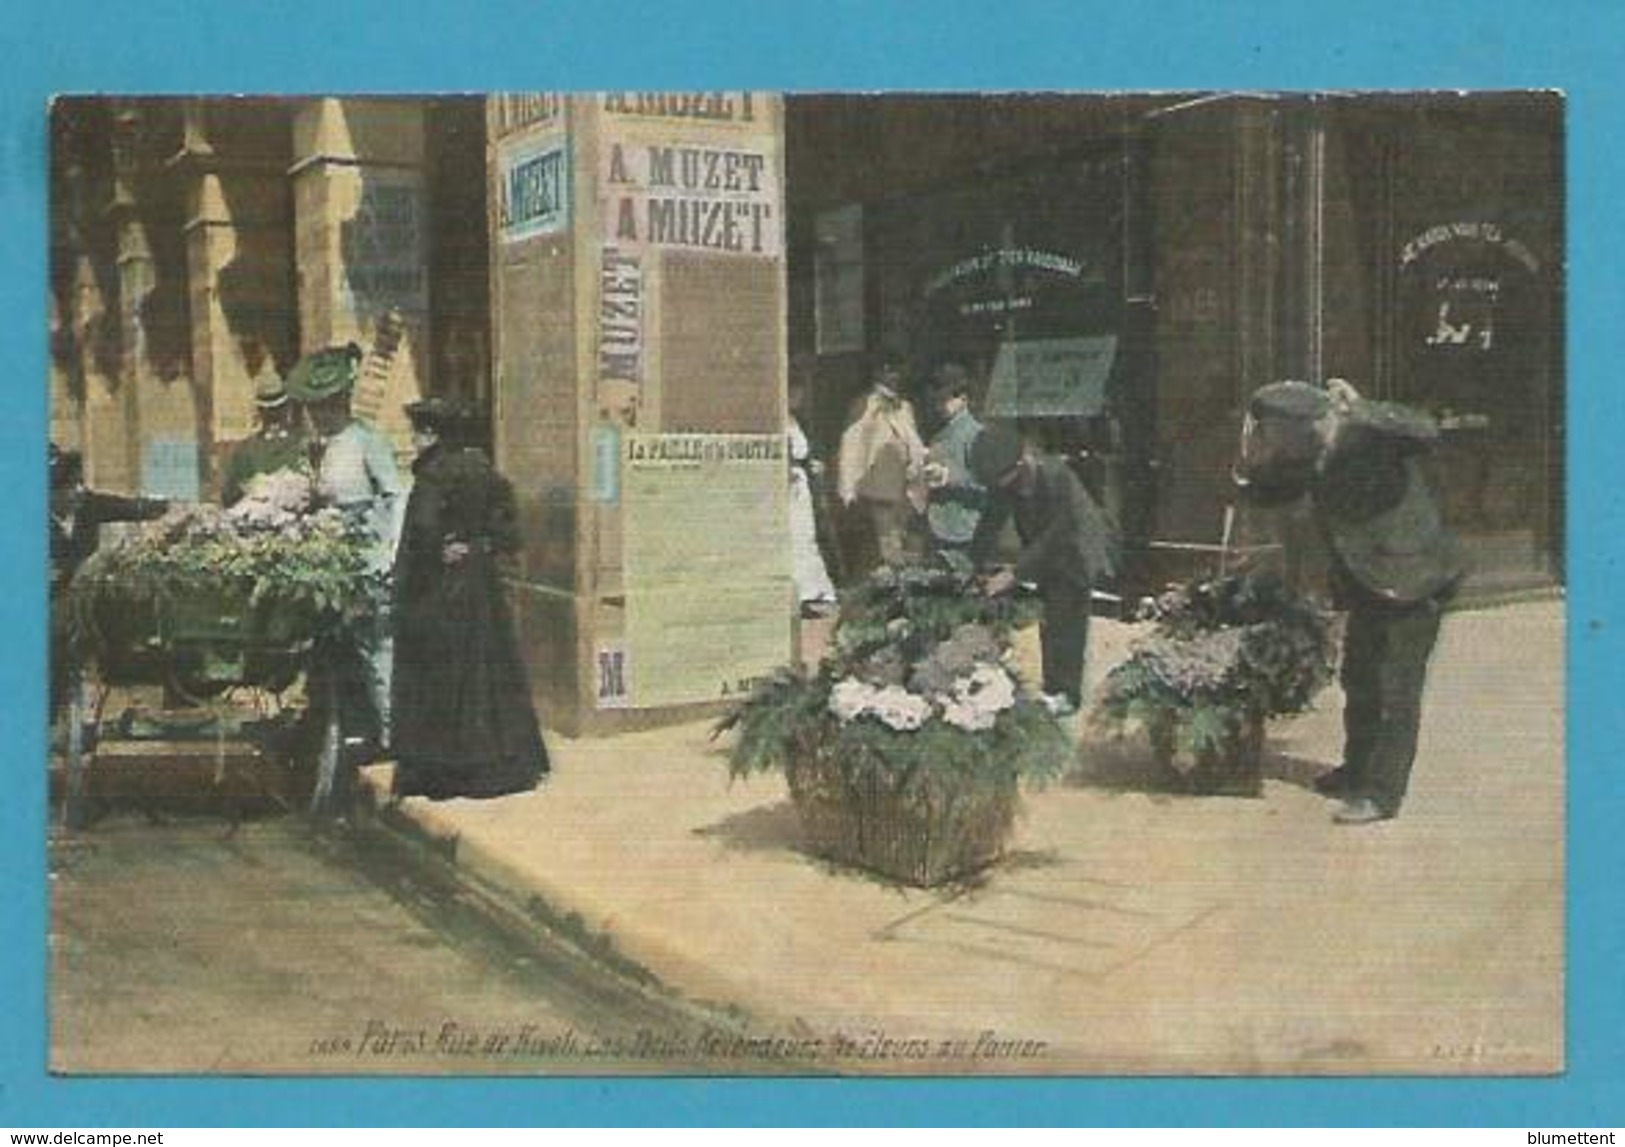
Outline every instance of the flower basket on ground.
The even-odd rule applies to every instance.
[[[736,777],[774,768],[783,770],[809,846],[817,854],[910,885],[931,886],[972,874],[1000,857],[1015,822],[1021,781],[1042,781],[1059,773],[1072,748],[1050,711],[1022,687],[1009,667],[1011,629],[1035,616],[1033,605],[981,596],[973,582],[952,574],[914,569],[882,572],[847,595],[828,655],[814,672],[784,669],[755,691],[718,726],[734,733],[729,769]]]
[[[1288,591],[1277,577],[1259,574],[1239,574],[1177,586],[1150,602],[1142,617],[1154,623],[1150,634],[1135,643],[1127,660],[1109,672],[1094,706],[1095,724],[1118,735],[1143,729],[1159,764],[1191,791],[1210,794],[1258,795],[1262,784],[1261,761],[1266,721],[1306,711],[1332,675],[1334,646],[1328,617],[1310,602]]]
[[[367,620],[381,604],[382,578],[368,567],[367,540],[357,524],[336,509],[316,507],[307,478],[286,471],[253,479],[244,498],[227,511],[211,505],[180,506],[92,557],[75,575],[62,602],[74,654],[112,681],[156,680],[200,691],[239,683],[285,687],[313,642]]]

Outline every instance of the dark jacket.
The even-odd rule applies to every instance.
[[[1042,454],[1035,459],[1036,470],[1029,490],[1002,488],[989,491],[988,508],[979,521],[970,551],[979,565],[991,559],[1005,523],[1012,517],[1023,545],[1014,570],[1018,580],[1036,583],[1041,594],[1051,588],[1069,588],[1086,591],[1115,570],[1115,545],[1106,516],[1062,458]]]
[[[520,549],[512,488],[479,451],[436,447],[418,460],[395,565],[393,732],[398,761],[394,790],[401,795],[489,797],[532,788],[549,767],[513,625],[505,603],[500,563]],[[468,546],[468,554],[456,563],[445,562],[444,549],[450,541]]]
[[[57,589],[64,587],[78,569],[98,548],[101,525],[109,522],[150,520],[161,516],[168,509],[168,502],[162,499],[121,496],[80,487],[68,496],[67,514],[60,514],[53,504],[50,516],[50,549],[52,584]]]
[[[1438,502],[1423,469],[1422,459],[1437,437],[1437,427],[1425,415],[1386,403],[1359,403],[1346,420],[1335,441],[1307,476],[1307,489],[1319,527],[1332,553],[1333,594],[1345,607],[1366,604],[1408,605],[1448,595],[1462,578],[1464,567],[1456,540],[1445,528]],[[1243,482],[1242,491],[1254,504],[1277,504],[1290,498],[1292,483],[1271,483],[1266,476],[1261,482]]]
[[[309,474],[311,468],[307,436],[300,430],[289,431],[272,436],[261,432],[236,444],[228,456],[223,467],[221,486],[221,504],[229,507],[241,500],[248,484],[254,477],[287,469]]]

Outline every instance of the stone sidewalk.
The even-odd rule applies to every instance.
[[[1084,744],[1078,775],[1029,794],[1010,857],[973,887],[903,891],[806,856],[782,780],[768,776],[730,784],[722,750],[703,723],[591,741],[550,738],[557,772],[541,791],[492,802],[405,800],[384,821],[431,838],[470,876],[571,925],[684,996],[741,1008],[751,1035],[786,1039],[762,1055],[818,1055],[818,1068],[858,1072],[1168,1074],[1552,1073],[1563,1069],[1564,604],[1553,600],[1450,615],[1436,655],[1412,794],[1400,819],[1358,828],[1335,826],[1309,780],[1339,759],[1341,699],[1332,690],[1318,711],[1272,728],[1263,799],[1197,798],[1100,787],[1089,780],[1090,765],[1121,749]],[[1091,676],[1120,658],[1133,630],[1102,621],[1091,642]],[[387,765],[367,772],[374,789],[387,787]]]

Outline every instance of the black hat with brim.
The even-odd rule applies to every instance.
[[[970,379],[968,372],[961,366],[956,363],[945,363],[935,371],[926,387],[927,394],[932,398],[940,401],[950,397],[969,395]]]
[[[442,435],[459,427],[465,418],[464,412],[452,402],[439,397],[429,397],[405,404],[403,409],[414,428],[430,429]]]
[[[1020,464],[1023,452],[1023,442],[1019,433],[1009,426],[993,425],[985,428],[972,443],[968,460],[969,468],[979,484],[988,487],[996,486]]]
[[[1309,383],[1298,381],[1283,381],[1266,385],[1255,390],[1249,400],[1248,409],[1255,418],[1275,418],[1314,421],[1325,415],[1331,407],[1331,399],[1324,390]]]
[[[286,380],[286,390],[291,397],[302,403],[315,403],[349,393],[354,388],[362,355],[358,345],[351,343],[345,346],[329,347],[306,356],[297,363]]]

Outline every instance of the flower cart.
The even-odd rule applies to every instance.
[[[910,885],[926,887],[967,876],[999,859],[1014,823],[1021,780],[1044,780],[1059,773],[1072,748],[1051,712],[1020,685],[1009,666],[1011,629],[1036,615],[1032,604],[984,596],[972,580],[933,569],[884,570],[845,597],[830,651],[815,671],[784,669],[733,711],[717,728],[735,735],[729,758],[733,776],[782,768],[810,850],[828,859]]]
[[[1334,647],[1328,617],[1311,603],[1289,592],[1277,577],[1259,573],[1245,573],[1200,580],[1167,591],[1147,604],[1141,618],[1153,624],[1149,634],[1135,643],[1127,660],[1109,671],[1094,707],[1096,725],[1119,736],[1137,728],[1147,734],[1154,758],[1166,776],[1188,791],[1210,795],[1257,796],[1262,790],[1261,757],[1267,720],[1306,711],[1331,677]]]
[[[303,680],[322,649],[376,610],[383,586],[367,565],[365,541],[356,524],[335,509],[316,507],[307,477],[286,471],[253,479],[244,498],[227,511],[210,505],[181,506],[93,556],[77,573],[60,603],[71,652],[84,678],[71,694],[63,810],[70,825],[84,822],[91,764],[112,738],[185,739],[189,730],[207,729],[226,760],[227,742],[244,735],[245,727],[287,723],[243,720],[231,700],[243,690],[283,711],[281,695]],[[170,719],[126,717],[108,730],[101,714],[111,688],[158,686],[191,709]],[[334,767],[339,744],[337,704],[315,704],[328,728],[321,731],[318,769]]]

